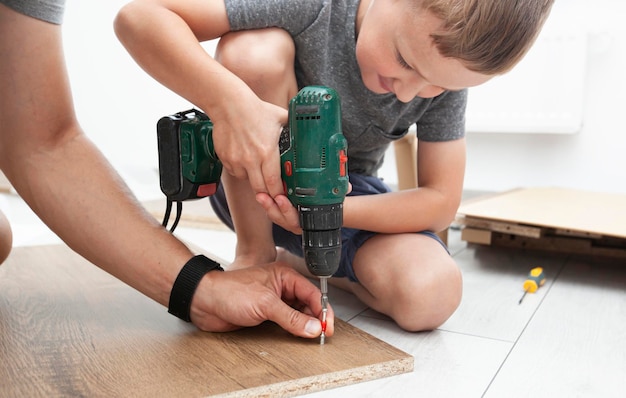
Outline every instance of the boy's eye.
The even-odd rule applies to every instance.
[[[405,69],[412,70],[412,68],[404,59],[399,52],[396,52],[396,59],[400,66]]]

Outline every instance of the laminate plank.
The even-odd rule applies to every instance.
[[[626,346],[624,340],[626,333],[626,269],[615,266],[610,262],[584,261],[577,259],[568,262],[546,296],[485,395],[487,397],[624,397],[626,392]]]
[[[408,372],[414,368],[412,356],[338,319],[336,323],[336,334],[322,347],[317,341],[294,337],[271,323],[230,333],[206,333],[169,315],[164,308],[89,263],[63,245],[16,248],[0,270],[0,396],[134,396],[225,396],[229,397],[268,396],[291,396]]]
[[[459,209],[458,213],[467,216],[513,223],[569,230],[575,232],[596,234],[615,237],[626,238],[626,195],[602,193],[560,188],[525,188],[511,191],[462,204]]]
[[[11,184],[5,175],[0,170],[0,193],[10,193],[13,189]]]
[[[541,238],[542,234],[542,229],[540,228],[514,223],[507,223],[474,217],[464,216],[466,217],[457,217],[456,221],[461,224],[467,227],[504,233],[529,237],[534,238]]]
[[[229,231],[228,227],[222,223],[213,210],[208,199],[203,199],[191,200],[183,202],[183,206],[181,215],[179,225],[192,228],[205,228],[215,230]],[[162,199],[146,201],[142,202],[143,207],[161,223],[165,214],[166,202],[165,195]],[[168,225],[172,226],[176,213],[176,205],[173,205]]]

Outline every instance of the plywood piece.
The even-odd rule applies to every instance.
[[[398,190],[414,189],[418,187],[417,178],[417,153],[418,141],[415,131],[412,130],[399,140],[394,141],[394,153],[396,161],[396,168],[398,180]],[[448,228],[435,233],[447,246],[448,242]]]
[[[526,188],[512,191],[462,205],[457,213],[462,215],[493,220],[567,230],[615,237],[626,238],[626,195],[589,192],[587,191],[559,188]]]
[[[396,168],[398,180],[398,190],[412,189],[417,187],[417,138],[414,132],[410,132],[399,140],[394,141],[393,145],[396,164]]]
[[[161,306],[92,265],[63,245],[15,248],[9,258],[0,268],[0,391],[6,396],[105,396],[126,397],[183,396],[268,397],[291,396],[408,372],[413,369],[413,357],[340,320],[336,321],[336,334],[322,347],[317,341],[294,337],[271,323],[230,333],[206,333],[173,317]]]
[[[466,227],[461,230],[461,239],[469,243],[473,243],[487,245],[491,245],[492,236],[492,232],[488,230],[477,229]]]
[[[541,228],[513,223],[500,222],[491,220],[465,216],[466,217],[457,217],[456,221],[461,224],[467,227],[511,234],[536,238],[540,238],[542,235],[542,230]]]
[[[180,221],[178,225],[195,228],[205,228],[215,230],[228,230],[228,226],[224,225],[214,212],[210,204],[209,199],[199,199],[197,200],[191,200],[183,202],[183,208]],[[163,199],[143,202],[144,208],[160,222],[162,222],[166,207],[166,199],[164,195]],[[173,224],[176,214],[176,204],[173,204],[168,226]]]
[[[13,191],[12,185],[4,174],[0,171],[0,193],[9,193]]]
[[[599,240],[595,240],[584,238],[561,236],[546,236],[540,239],[534,239],[528,237],[497,233],[493,233],[489,244],[500,247],[539,250],[590,256],[600,256],[626,260],[626,241],[622,239],[612,239],[604,238]]]

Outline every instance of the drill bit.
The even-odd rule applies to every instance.
[[[320,337],[320,345],[323,345],[325,342],[325,335],[327,323],[328,301],[328,297],[327,292],[328,294],[327,279],[329,278],[324,277],[320,277],[320,289],[322,294],[321,298],[322,310],[322,322],[321,320],[322,331]]]

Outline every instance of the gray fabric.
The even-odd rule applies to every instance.
[[[296,46],[296,72],[299,88],[309,85],[324,85],[336,89],[341,97],[343,114],[342,126],[348,143],[349,172],[374,176],[382,164],[385,152],[390,142],[404,136],[411,125],[416,124],[419,139],[426,141],[444,141],[458,139],[464,136],[465,114],[467,91],[446,92],[433,99],[417,98],[408,103],[402,103],[392,94],[376,94],[368,90],[363,84],[356,59],[355,19],[359,0],[225,0],[231,30],[238,30],[279,27],[289,32],[293,38]]]
[[[63,19],[65,0],[0,0],[1,3],[23,14],[48,22],[56,24],[62,24]]]

